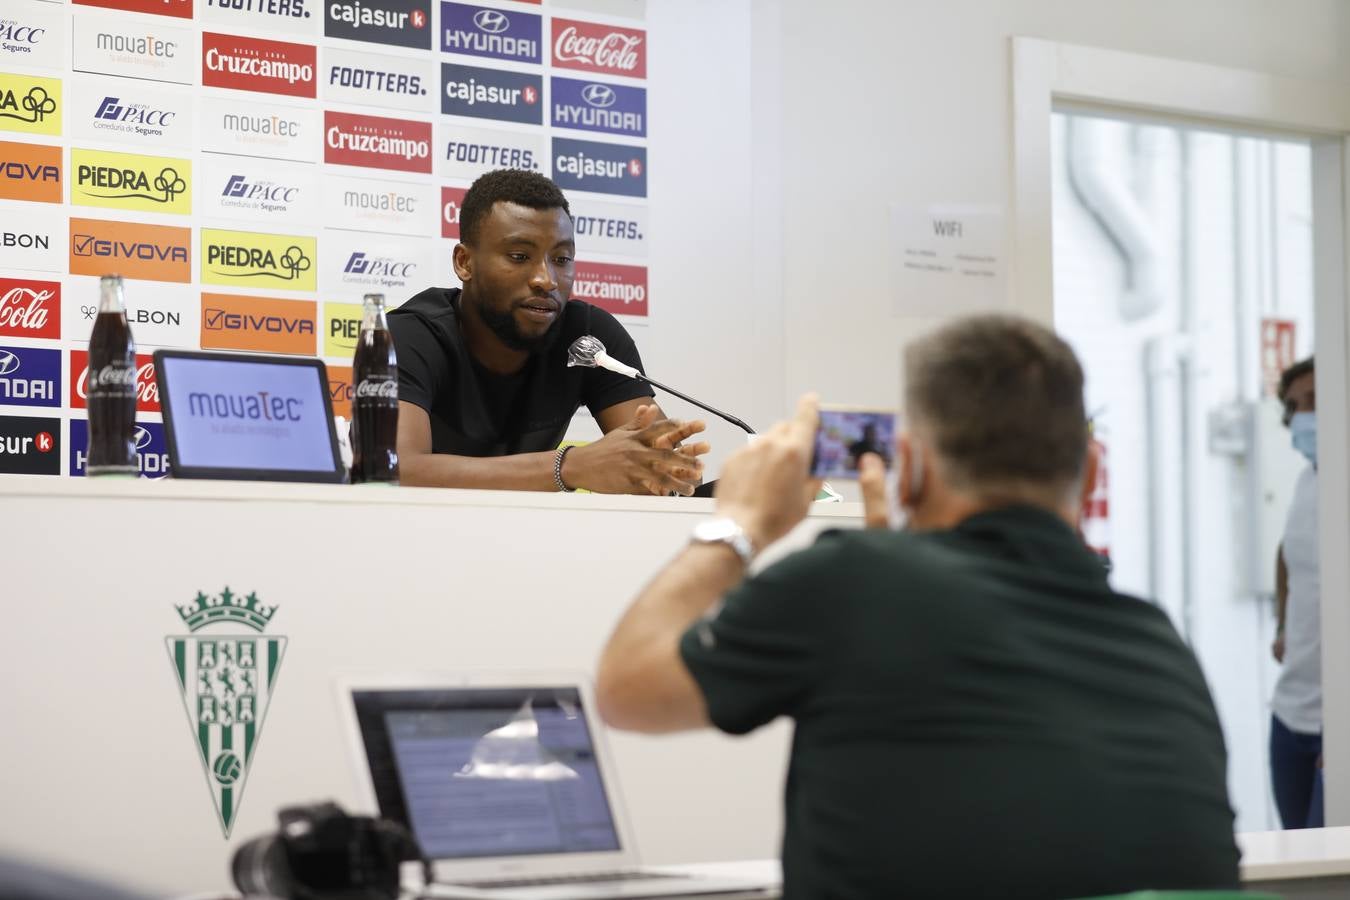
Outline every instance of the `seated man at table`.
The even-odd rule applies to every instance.
[[[907,349],[906,412],[911,431],[896,440],[899,502],[909,517],[906,531],[888,530],[884,473],[875,454],[862,459],[867,530],[827,531],[811,546],[747,578],[749,558],[801,522],[817,487],[807,474],[818,417],[814,397],[804,398],[796,416],[729,459],[718,482],[716,519],[698,526],[691,544],[643,589],[612,634],[599,665],[597,691],[600,713],[615,727],[653,733],[707,726],[740,735],[784,715],[796,721],[787,784],[782,852],[786,897],[1060,898],[1104,895],[1141,889],[1222,888],[1236,886],[1238,857],[1226,787],[1226,753],[1216,712],[1197,661],[1157,606],[1112,591],[1101,563],[1075,533],[1085,487],[1093,482],[1080,367],[1070,348],[1049,331],[1023,319],[987,315],[955,322]]]
[[[574,339],[587,334],[600,338],[613,358],[642,370],[635,342],[609,312],[570,299],[575,251],[572,217],[566,198],[552,181],[537,173],[500,169],[478,178],[466,193],[460,211],[460,242],[453,250],[453,264],[463,289],[427,288],[388,315],[397,354],[400,398],[397,445],[403,485],[530,490],[587,490],[604,493],[691,494],[700,481],[706,442],[681,446],[681,441],[703,430],[703,423],[667,420],[653,401],[650,385],[600,368],[567,368],[567,351]],[[605,436],[585,446],[558,448],[575,411],[585,403]]]

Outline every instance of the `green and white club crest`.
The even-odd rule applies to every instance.
[[[166,636],[168,650],[193,737],[224,834],[227,839],[235,821],[287,643],[285,636],[262,636],[277,607],[264,605],[254,592],[241,597],[226,587],[217,597],[199,592],[191,603],[176,608],[192,634]],[[196,632],[216,626],[251,629],[257,634],[215,632],[200,636]]]

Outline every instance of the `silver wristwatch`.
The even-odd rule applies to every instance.
[[[719,517],[701,522],[695,527],[691,536],[691,542],[707,544],[722,543],[730,547],[740,558],[744,565],[748,568],[752,562],[755,555],[755,548],[742,527],[732,519],[727,517]]]

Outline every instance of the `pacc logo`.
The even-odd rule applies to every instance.
[[[555,77],[551,81],[552,122],[554,126],[635,137],[645,137],[646,91],[642,88]]]
[[[542,78],[537,75],[442,63],[443,94],[441,107],[443,114],[466,116],[531,124],[542,124]]]
[[[191,161],[139,156],[128,154],[73,149],[70,157],[77,177],[72,189],[72,201],[83,205],[173,213],[186,215],[191,213],[191,197],[189,191],[191,175]]]
[[[443,186],[441,191],[442,237],[450,239],[459,239],[459,217],[466,189],[453,187]]]
[[[162,424],[154,422],[137,423],[133,431],[133,440],[137,454],[138,471],[141,477],[162,478],[170,472],[166,443]],[[88,449],[88,422],[83,419],[71,419],[71,447],[70,472],[72,476],[84,476],[86,472]]]
[[[177,115],[176,111],[154,107],[149,104],[130,101],[124,102],[121,97],[104,96],[95,113],[93,126],[96,130],[153,137],[163,137],[166,128],[172,126]]]
[[[325,111],[325,162],[347,165],[415,172],[431,173],[431,123],[409,121]]]
[[[241,174],[232,174],[225,184],[219,201],[222,206],[259,211],[284,213],[296,202],[301,188],[265,179],[253,179]]]
[[[193,18],[193,0],[72,0],[75,4],[127,11],[162,15],[189,19]]]
[[[648,316],[648,289],[647,268],[638,266],[593,263],[577,261],[575,267],[571,298],[590,303],[611,313],[635,316]]]
[[[60,423],[58,419],[12,416],[0,416],[0,473],[60,475],[60,452],[59,447]]]
[[[186,283],[191,280],[190,259],[191,236],[188,228],[70,218],[70,270],[72,274],[101,275],[113,269],[130,278]]]
[[[0,346],[0,405],[10,405],[44,407],[60,407],[59,386],[61,375],[60,350]]]
[[[136,354],[135,378],[137,410],[141,412],[160,412],[161,408],[155,370],[152,357],[147,354]],[[70,359],[72,378],[70,388],[70,406],[75,409],[86,409],[88,404],[89,375],[88,350],[72,350]],[[127,316],[131,319],[131,310]]]
[[[204,293],[202,297],[201,346],[205,349],[232,349],[314,355],[316,348],[316,304],[312,301],[287,300]]]
[[[61,91],[59,80],[4,73],[0,73],[0,129],[35,134],[59,135],[61,131],[60,101]]]
[[[461,3],[441,2],[441,51],[538,64],[542,62],[541,43],[542,27],[539,15],[487,8]]]
[[[637,78],[646,77],[645,31],[595,23],[569,20],[555,17],[552,21],[553,33],[553,66]]]
[[[312,271],[315,252],[314,238],[304,238],[202,229],[202,242],[204,246],[203,281],[220,284],[246,283],[251,282],[261,285],[283,286],[295,290],[313,290],[314,276]]]
[[[20,60],[26,60],[32,57],[36,49],[41,46],[48,30],[24,19],[4,17],[0,19],[0,49]]]
[[[324,30],[326,36],[420,49],[431,49],[430,0],[329,0]]]
[[[62,199],[61,148],[32,144],[0,141],[0,198],[43,202],[60,203]]]
[[[342,281],[346,284],[356,285],[377,286],[388,288],[399,287],[407,287],[414,277],[418,267],[417,263],[386,256],[373,256],[360,251],[351,253],[342,271]]]
[[[646,148],[555,138],[553,142],[553,177],[560,187],[567,189],[641,197],[646,197]]]
[[[316,97],[316,50],[315,46],[203,32],[202,37],[202,84],[207,86],[311,98]]]
[[[60,337],[61,287],[60,282],[35,281],[0,278],[0,335],[50,339],[54,340]]]

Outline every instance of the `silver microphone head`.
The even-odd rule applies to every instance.
[[[605,347],[599,339],[590,335],[583,335],[575,340],[569,348],[567,367],[597,367],[596,358],[598,354],[605,353]]]

